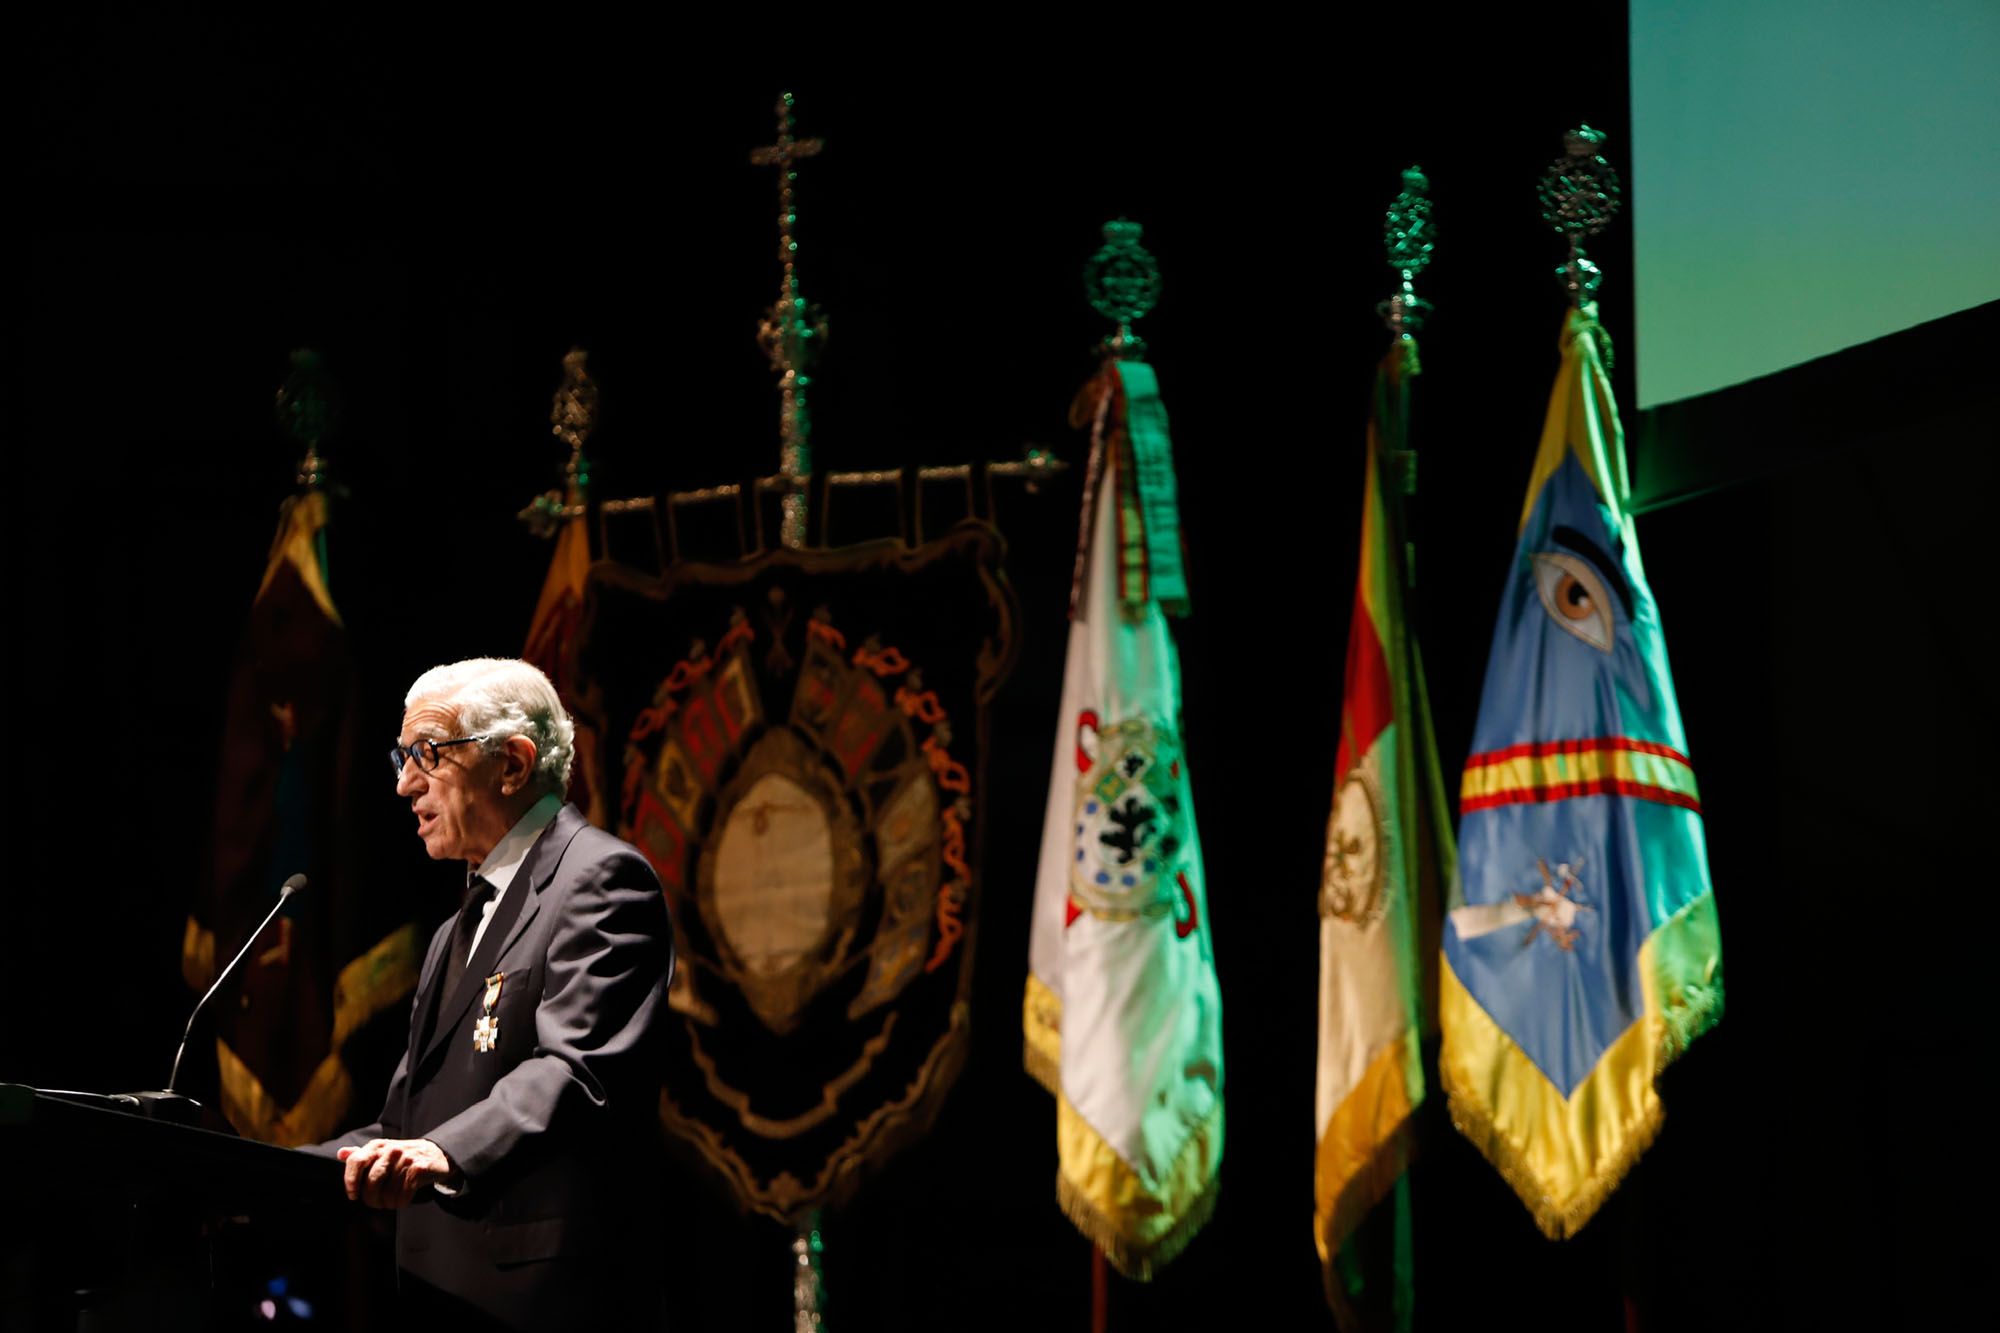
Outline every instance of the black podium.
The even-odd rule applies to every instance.
[[[342,1329],[356,1322],[346,1270],[365,1259],[370,1243],[363,1213],[344,1198],[339,1165],[331,1160],[146,1116],[109,1098],[88,1098],[0,1082],[0,1330],[212,1329],[301,1323]],[[286,1275],[310,1271],[318,1301],[308,1303]]]

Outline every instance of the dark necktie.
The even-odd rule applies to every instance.
[[[468,880],[466,900],[455,925],[446,964],[445,983],[440,993],[442,1000],[448,1001],[455,991],[464,974],[473,946],[474,937],[484,919],[486,905],[497,893],[492,883],[474,874]]]
[[[441,1013],[449,1003],[464,974],[474,935],[484,917],[484,905],[496,892],[492,883],[472,874],[468,879],[465,901],[453,924],[452,934],[440,965],[438,983],[431,989],[429,1002],[422,1022],[420,1048],[427,1048],[434,1037]]]

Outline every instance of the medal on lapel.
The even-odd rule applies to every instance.
[[[498,1019],[495,1011],[504,980],[504,972],[495,974],[486,978],[483,999],[483,1014],[476,1022],[473,1035],[474,1052],[482,1053],[491,1052],[496,1046],[499,1034]]]

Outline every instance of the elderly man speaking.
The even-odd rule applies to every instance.
[[[642,1316],[657,1309],[657,1255],[647,1253],[661,1201],[646,1179],[657,1166],[657,1031],[673,959],[669,919],[659,881],[638,850],[594,827],[564,799],[573,756],[573,729],[548,678],[524,661],[476,659],[432,669],[412,684],[392,761],[429,857],[467,863],[467,901],[430,941],[415,995],[408,1043],[377,1122],[311,1150],[340,1158],[350,1198],[398,1211],[395,1249],[410,1313],[524,1328],[565,1328]]]

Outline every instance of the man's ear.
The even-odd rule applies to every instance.
[[[514,735],[505,741],[502,748],[501,788],[504,795],[516,795],[530,783],[534,775],[538,753],[534,741],[523,735]]]

